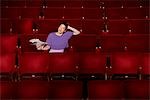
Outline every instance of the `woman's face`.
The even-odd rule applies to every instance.
[[[58,33],[63,34],[66,30],[66,26],[63,24],[61,24],[58,28]]]

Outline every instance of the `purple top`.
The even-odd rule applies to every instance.
[[[64,48],[68,47],[68,41],[71,37],[73,34],[73,32],[69,31],[65,32],[62,36],[58,36],[57,37],[56,32],[49,33],[48,37],[46,41],[52,50],[53,49],[59,50],[62,49],[66,49]]]

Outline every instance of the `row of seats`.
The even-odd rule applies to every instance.
[[[3,99],[34,99],[38,100],[42,99],[67,100],[78,100],[84,99],[93,100],[105,100],[124,99],[129,99],[148,100],[149,98],[149,81],[147,80],[130,80],[126,81],[116,80],[106,80],[108,81],[100,80],[92,80],[88,81],[85,85],[83,81],[64,80],[54,80],[47,82],[48,81],[38,80],[23,80],[19,82],[14,82],[0,81],[1,85],[0,83],[1,89],[0,87],[1,92],[0,92],[2,100]]]
[[[70,41],[70,46],[72,46],[74,50],[75,51],[79,52],[82,51],[80,52],[89,51],[95,51],[95,47],[98,47],[101,52],[114,52],[125,51],[142,52],[149,52],[149,36],[145,35],[146,36],[135,36],[137,35],[133,36],[102,36],[92,35],[88,36],[89,35],[85,36],[78,36],[80,37],[76,36],[76,37],[74,36]]]
[[[0,55],[0,61],[1,59],[0,66],[1,71],[0,69],[1,78],[6,78],[14,80],[19,80],[26,77],[30,78],[34,77],[39,78],[44,78],[48,79],[52,78],[57,79],[62,78],[77,79],[75,78],[82,79],[88,79],[92,78],[104,79],[108,79],[106,78],[113,79],[117,79],[136,78],[149,79],[150,72],[149,71],[150,64],[149,60],[150,58],[150,54],[148,53],[138,53],[130,52],[124,53],[120,52],[114,53],[90,53],[92,52],[76,53],[52,54],[37,52],[25,52],[27,53],[23,53],[16,55],[15,53]]]
[[[0,57],[0,98],[5,99],[47,99],[45,100],[52,99],[57,100],[62,99],[67,100],[73,100],[77,99],[86,100],[91,100],[95,99],[99,100],[130,99],[149,99],[149,84],[150,74],[149,69],[150,65],[149,58],[150,60],[149,45],[149,0],[72,0],[1,0],[0,5],[1,12],[0,19],[0,28],[1,26],[0,35]],[[49,32],[56,31],[60,22],[67,21],[72,26],[81,31],[80,35],[72,37],[69,42],[69,48],[65,50],[65,53],[61,54],[49,54],[48,51],[37,51],[34,45],[29,43],[29,39],[38,38],[43,41],[45,41]]]
[[[111,8],[45,8],[47,9],[36,7],[30,7],[26,8],[16,7],[12,7],[6,8],[2,7],[1,10],[1,18],[19,18],[17,19],[26,18],[35,18],[37,19],[41,17],[43,18],[50,19],[148,19],[149,17],[149,7],[137,8],[138,7],[123,8],[119,8],[115,7]]]
[[[47,7],[65,7],[63,6],[68,7],[82,7],[99,8],[100,6],[109,7],[140,7],[147,6],[145,7],[149,6],[149,0],[113,0],[115,1],[109,0],[20,0],[22,1],[14,0],[11,1],[7,0],[2,0],[1,2],[1,6],[6,7],[33,7],[31,6],[38,7],[42,6]]]
[[[108,36],[90,35],[79,35],[77,36],[73,36],[69,41],[69,47],[70,48],[66,49],[66,52],[74,51],[72,52],[93,52],[97,51],[104,52],[141,52],[149,52],[149,36],[147,35],[137,36],[139,35],[117,36]],[[23,52],[38,52],[38,50],[35,49],[37,48],[28,41],[31,39],[36,38],[41,40],[42,41],[46,41],[48,35],[42,34],[34,35],[36,34],[30,35],[1,35],[0,39],[1,43],[0,43],[2,50],[1,49],[1,54],[10,53],[14,53],[18,51]],[[41,51],[39,49],[39,52],[43,52]]]
[[[57,29],[60,23],[66,21],[64,22],[68,22],[70,26],[72,26],[79,30],[80,30],[81,34],[99,34],[104,35],[108,34],[109,35],[118,34],[122,35],[135,34],[149,34],[149,20],[143,20],[145,19],[137,20],[81,20],[73,19],[75,20],[69,19],[64,19],[54,20],[50,19],[38,20],[29,18],[25,18],[20,20],[14,19],[0,19],[1,22],[0,27],[1,25],[1,30],[0,32],[3,34],[10,33],[27,34],[35,34],[33,33],[40,34],[47,34],[50,32],[57,31]]]

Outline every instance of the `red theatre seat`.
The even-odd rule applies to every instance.
[[[6,75],[6,78],[10,79],[11,81],[13,73],[15,73],[16,61],[16,54],[12,53],[14,54],[8,54],[0,55],[0,70],[1,68],[0,73],[1,78],[5,77]]]
[[[149,18],[149,10],[148,9],[150,8],[146,7],[148,8],[126,8],[126,12],[128,19],[144,19]]]
[[[0,33],[3,33],[1,34],[6,33],[11,33],[12,31],[12,24],[10,20],[6,19],[0,19],[1,24],[0,25],[1,28]]]
[[[97,45],[96,35],[90,34],[92,35],[88,34],[84,34],[84,35],[77,36],[73,36],[71,40],[70,41],[70,46],[72,46],[73,47],[75,51],[80,52],[86,52],[91,51],[95,52],[95,49]]]
[[[98,100],[96,99],[103,100],[111,100],[118,99],[122,99],[124,98],[123,83],[122,81],[112,80],[114,81],[110,80],[91,80],[93,81],[89,81],[88,84],[88,96],[89,94],[88,99],[90,100],[94,100],[92,99]]]
[[[46,0],[26,0],[26,6],[29,7],[38,7],[43,6],[41,5],[45,2],[42,2]]]
[[[149,34],[149,20],[129,20],[128,24],[129,22],[130,31],[128,31],[132,34]]]
[[[114,77],[115,78],[137,78],[138,70],[138,69],[140,65],[139,63],[140,59],[140,54],[138,53],[131,53],[125,52],[127,53],[116,53],[112,54],[112,60],[111,58],[112,62],[111,60],[112,64],[112,68],[111,71],[112,69],[112,74]]]
[[[84,19],[102,19],[104,15],[103,13],[105,13],[101,10],[103,9],[95,8],[85,8],[84,7],[83,12]]]
[[[64,18],[67,19],[82,19],[83,13],[83,12],[82,8],[65,8],[64,11]]]
[[[5,100],[8,99],[16,99],[16,92],[13,91],[16,91],[16,86],[14,82],[8,81],[2,81],[1,79],[0,84],[0,93],[1,99]]]
[[[33,44],[28,41],[31,39],[39,39],[44,42],[45,41],[46,41],[48,35],[46,34],[27,34],[29,35],[25,34],[22,34],[20,38],[20,44],[22,53],[23,52],[43,52],[43,50],[41,51],[42,50],[37,50],[35,45],[31,45]]]
[[[26,3],[26,1],[24,0],[19,0],[21,1],[16,0],[12,0],[10,1],[6,0],[2,0],[2,1],[6,1],[6,3],[7,1],[6,6],[11,7],[24,7]]]
[[[79,56],[79,74],[83,75],[87,76],[85,75],[90,75],[90,77],[98,77],[100,76],[101,77],[102,75],[103,79],[106,73],[106,66],[107,68],[106,63],[106,57],[108,57],[104,54],[90,53],[80,53]]]
[[[65,4],[64,5],[65,1],[63,0],[46,0],[46,5],[47,3],[48,8],[53,8],[54,7],[59,8],[63,8]]]
[[[143,53],[145,54],[141,54],[141,62],[140,62],[142,70],[141,68],[141,74],[144,76],[148,76],[150,79],[149,75],[150,77],[150,70],[149,72],[150,68],[150,54],[148,53]]]
[[[95,0],[88,1],[84,0],[82,2],[84,8],[100,8],[101,4],[99,1]]]
[[[29,7],[25,8],[22,8],[21,11],[21,18],[37,18],[38,19],[41,12],[42,12],[42,8],[38,7]]]
[[[114,36],[105,34],[108,36],[100,36],[99,39],[99,47],[101,47],[101,50],[104,52],[112,52],[125,51],[125,40],[124,36]]]
[[[99,34],[104,30],[104,26],[103,28],[104,25],[102,24],[105,23],[101,20],[84,20],[82,23],[82,33],[85,34]]]
[[[109,0],[101,0],[104,7],[108,8],[111,7],[117,7],[121,8],[122,7],[124,2],[122,1],[124,0],[113,0],[115,1]]]
[[[19,28],[19,33],[24,34],[32,34],[33,32],[33,24],[34,20],[30,18],[26,18],[28,19],[22,19],[19,24],[20,25]]]
[[[131,7],[140,7],[141,3],[140,2],[142,1],[134,0],[129,1],[131,0],[125,0],[124,3],[124,7],[128,8]],[[146,0],[142,0],[144,1]]]
[[[0,25],[1,28],[0,33],[3,34],[7,34],[11,33],[14,34],[18,33],[19,27],[19,20],[15,19],[4,19],[6,18],[2,19],[4,18],[0,19],[1,24]]]
[[[129,33],[129,29],[128,24],[126,20],[110,20],[107,22],[106,31],[110,34],[128,34]]]
[[[8,18],[13,19],[14,18],[19,19],[19,17],[21,14],[21,10],[19,8],[15,7],[11,7],[9,8],[1,8],[1,17],[4,18]]]
[[[125,9],[123,8],[106,8],[106,11],[105,11],[107,19],[125,19]]]
[[[76,56],[72,54],[73,55],[69,54],[65,53],[66,54],[61,54],[57,53],[59,54],[55,53],[57,54],[50,54],[49,57],[49,71],[52,75],[52,76],[56,77],[54,76],[58,76],[59,79],[59,76],[66,75],[70,75],[68,76],[73,75],[77,74],[76,73],[76,69],[77,71],[76,66],[77,65],[76,62],[77,64],[76,57]]]
[[[44,20],[36,20],[35,22],[37,25],[38,29],[38,33],[41,34],[50,34],[48,33],[53,32],[57,31],[59,25],[62,21],[63,20],[58,20],[54,19],[56,20],[46,19]]]
[[[36,100],[41,99],[47,99],[49,94],[48,91],[48,81],[44,80],[33,80],[29,79],[31,80],[27,79],[29,80],[21,80],[21,81],[17,83],[17,99],[38,99]]]
[[[25,75],[26,76],[27,76],[31,77],[30,76],[34,78],[34,77],[39,76],[46,76],[48,72],[48,55],[47,53],[43,53],[29,52],[25,52],[27,53],[23,53],[19,55],[19,74],[23,79]]]
[[[18,37],[15,33],[15,35],[6,34],[8,35],[1,35],[0,38],[0,45],[2,49],[0,51],[1,54],[14,53],[16,53],[17,49],[17,43]]]
[[[82,1],[80,0],[65,0],[64,3],[65,7],[68,8],[76,7],[81,8],[82,6]]]
[[[63,8],[46,8],[44,11],[45,18],[50,19],[62,19],[63,17]]]
[[[144,36],[140,36],[136,35],[138,36],[126,36],[125,38],[125,42],[127,43],[125,43],[127,47],[126,49],[127,51],[136,52],[149,52],[150,51],[149,48],[149,36],[145,35]]]
[[[149,80],[129,80],[131,81],[127,81],[126,87],[127,85],[126,89],[127,99],[133,99],[131,100],[140,99],[142,100],[143,99],[147,100],[145,99],[149,99],[149,95],[150,89],[149,91],[150,85],[149,84]]]
[[[70,100],[68,99],[73,100],[82,99],[82,83],[81,81],[69,80],[54,80],[50,82],[49,85],[49,95],[50,97],[48,98],[53,99],[57,99],[57,100],[61,99],[68,100],[66,99]]]

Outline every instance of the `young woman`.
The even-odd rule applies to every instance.
[[[63,53],[65,48],[69,47],[68,46],[68,40],[73,36],[71,35],[76,35],[81,34],[79,33],[81,32],[76,29],[68,25],[67,23],[63,22],[62,24],[61,22],[58,28],[58,31],[57,32],[53,32],[49,33],[48,37],[46,41],[46,44],[48,44],[44,46],[42,45],[43,46],[38,46],[37,49],[40,50],[48,50],[50,49],[49,53]]]

